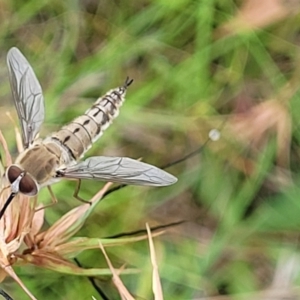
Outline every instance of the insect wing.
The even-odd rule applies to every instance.
[[[130,158],[122,157],[111,157],[97,156],[95,157],[91,157],[77,164],[58,171],[58,176],[69,178],[90,179],[108,181],[125,184],[152,186],[165,186],[170,185],[176,182],[177,178],[170,174],[156,167]]]
[[[27,60],[19,50],[15,47],[10,49],[7,55],[7,63],[9,74],[11,88],[14,102],[18,115],[21,124],[23,144],[26,149],[30,143],[32,143],[39,131],[40,127],[44,120],[44,101],[41,87],[32,68]]]

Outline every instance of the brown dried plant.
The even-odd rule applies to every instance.
[[[20,264],[24,265],[30,264],[58,272],[68,274],[86,276],[111,275],[110,269],[82,269],[70,261],[83,250],[99,248],[99,243],[105,246],[119,245],[129,242],[145,239],[145,237],[135,237],[119,239],[105,239],[82,237],[73,237],[84,224],[87,218],[101,199],[104,194],[111,185],[111,183],[107,183],[90,201],[91,204],[83,204],[73,209],[63,216],[49,228],[41,230],[44,223],[44,209],[38,209],[36,198],[30,198],[21,194],[18,194],[7,209],[0,222],[0,283],[8,276],[12,277],[23,289],[31,299],[36,299],[22,282],[13,269],[13,265]],[[0,181],[0,207],[2,207],[10,194],[10,189],[6,180],[3,167],[1,164]],[[5,140],[0,130],[0,143],[2,144],[6,158],[6,164],[11,164],[11,158]],[[135,272],[133,270],[127,269],[122,271],[122,274]]]
[[[234,15],[232,19],[225,23],[219,28],[215,32],[216,37],[221,37],[229,34],[233,34],[238,33],[261,29],[271,25],[284,19],[290,18],[297,15],[300,9],[299,1],[295,0],[263,0],[265,1],[257,0],[243,0],[235,15]]]

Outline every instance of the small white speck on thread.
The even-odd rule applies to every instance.
[[[209,137],[212,141],[216,141],[220,139],[221,135],[220,131],[216,129],[212,129],[212,131],[211,129],[208,135]]]

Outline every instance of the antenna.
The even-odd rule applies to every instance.
[[[0,212],[0,221],[2,217],[3,216],[7,208],[13,199],[16,195],[16,193],[12,192],[4,204],[4,205]]]

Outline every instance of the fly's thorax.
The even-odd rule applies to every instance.
[[[91,108],[86,111],[84,115],[78,117],[58,131],[52,134],[50,138],[58,142],[63,147],[68,150],[69,153],[74,160],[79,160],[91,146],[102,134],[105,129],[112,123],[113,119],[117,117],[119,109],[124,101],[127,86],[124,86],[111,90],[103,96],[98,99]]]
[[[58,168],[60,164],[59,157],[55,153],[51,151],[42,143],[36,143],[32,145],[18,156],[15,163],[18,167],[31,175],[37,182],[40,185],[48,181],[52,177],[54,177]]]

